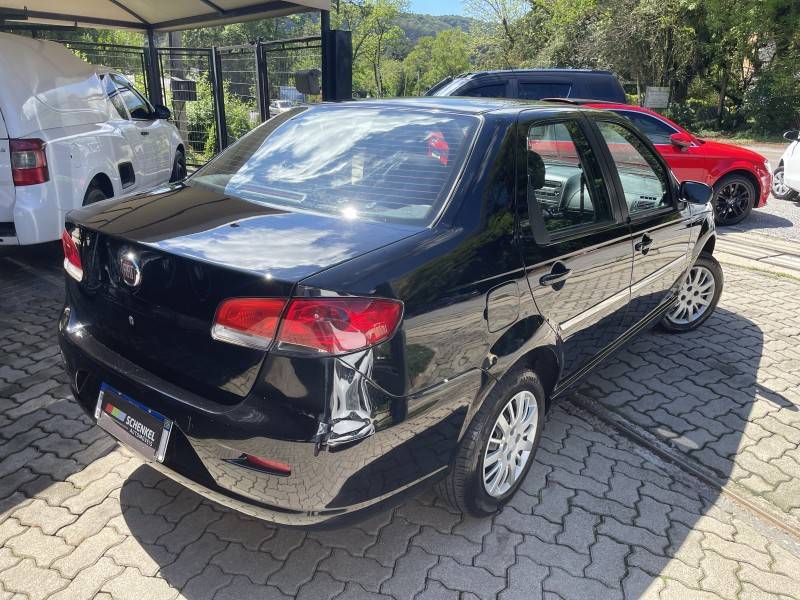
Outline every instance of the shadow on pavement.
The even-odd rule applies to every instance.
[[[537,598],[550,591],[564,598],[638,598],[657,593],[669,578],[683,576],[686,569],[701,578],[701,531],[733,529],[728,516],[715,505],[718,492],[697,483],[645,454],[599,422],[568,404],[551,409],[537,460],[519,493],[501,513],[484,521],[455,513],[430,492],[355,526],[332,531],[309,532],[273,527],[205,501],[142,465],[123,485],[120,496],[126,526],[159,566],[159,574],[191,600],[205,598],[208,591],[194,585],[202,573],[214,573],[223,588],[215,598],[232,599],[256,592],[265,597],[292,597],[300,591],[325,587],[330,597],[354,598],[356,591],[410,596],[423,590],[440,592],[430,597],[458,597],[457,592],[472,593],[481,598],[512,597]],[[703,447],[690,420],[682,429],[671,418],[708,418],[705,405],[714,402],[718,415],[737,414],[723,432],[730,447],[736,449],[758,388],[754,380],[763,341],[755,324],[724,309],[707,330],[679,337],[647,332],[630,349],[600,369],[601,380],[589,384],[611,400],[608,405],[626,415],[640,411],[648,416],[647,426],[657,431],[667,422],[674,432],[669,438],[675,444]],[[710,368],[703,363],[718,355],[723,340],[716,339],[723,324],[741,335],[739,349],[749,360],[733,361],[717,358]],[[721,385],[729,386],[735,397],[700,398],[676,404],[710,383],[701,374],[718,371]]]

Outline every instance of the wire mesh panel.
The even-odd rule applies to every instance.
[[[268,76],[268,85],[270,108],[270,115],[279,114],[295,105],[319,102],[322,96],[303,94],[296,89],[295,73],[302,70],[317,69],[321,70],[322,61],[321,52],[321,40],[318,36],[300,39],[271,42],[266,42],[262,44]]]
[[[217,48],[220,59],[220,71],[223,89],[227,132],[227,140],[229,144],[234,142],[261,122],[261,116],[257,88],[257,45],[243,45],[239,46]]]
[[[70,49],[83,60],[92,64],[106,67],[125,76],[138,90],[146,95],[150,94],[146,74],[145,50],[141,47],[78,41],[61,41],[61,43]]]
[[[213,91],[214,85],[210,50],[197,48],[158,48],[159,63],[165,104],[171,109],[171,120],[177,128],[186,145],[187,164],[194,166],[203,165],[218,151],[215,120],[216,104]]]

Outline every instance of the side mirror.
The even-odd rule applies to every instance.
[[[711,187],[703,183],[691,181],[683,181],[680,186],[679,195],[680,199],[691,204],[706,205],[712,199],[713,191]]]
[[[166,120],[170,119],[171,115],[170,110],[166,106],[160,105],[156,105],[154,108],[155,119],[159,119]]]
[[[791,142],[798,141],[799,138],[800,140],[800,131],[796,130],[789,130],[784,133],[783,136],[786,140],[793,141]]]
[[[689,134],[680,132],[670,135],[670,141],[672,145],[682,149],[691,146],[693,142],[693,138]]]

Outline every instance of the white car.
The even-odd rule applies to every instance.
[[[791,142],[784,152],[773,175],[772,193],[775,198],[780,199],[792,199],[797,198],[800,193],[800,131],[796,130],[791,130],[784,133],[783,137]]]
[[[0,194],[0,245],[23,245],[58,240],[61,236],[65,215],[68,211],[103,199],[146,190],[185,176],[185,147],[176,128],[166,120],[171,115],[165,107],[153,107],[122,75],[87,64],[60,44],[0,32]]]

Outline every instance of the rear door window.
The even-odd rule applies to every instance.
[[[499,83],[497,84],[490,84],[472,88],[460,95],[472,97],[492,97],[497,98],[506,97],[506,83]]]
[[[590,227],[614,221],[609,198],[596,157],[586,136],[576,120],[536,123],[528,128],[527,147],[527,196],[529,212],[535,207],[539,215],[531,214],[532,218],[539,218],[550,237],[571,233],[584,227]]]
[[[522,99],[539,100],[545,98],[562,98],[569,97],[572,87],[570,83],[560,82],[530,81],[520,81],[518,84],[518,97]]]

